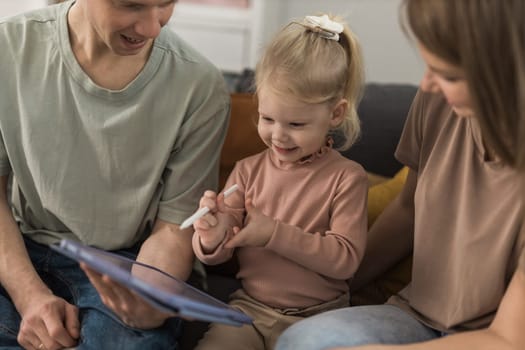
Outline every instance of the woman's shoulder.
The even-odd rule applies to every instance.
[[[418,115],[426,123],[431,123],[436,122],[451,115],[453,111],[443,94],[440,93],[426,92],[419,90],[414,99],[408,115]]]

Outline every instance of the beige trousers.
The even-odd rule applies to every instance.
[[[344,294],[331,301],[306,308],[300,309],[275,309],[267,306],[250,297],[241,289],[232,294],[232,299],[229,304],[234,308],[243,312],[250,316],[253,320],[253,324],[238,327],[215,323],[210,325],[210,327],[198,344],[194,350],[272,350],[280,334],[287,328],[294,323],[306,317],[326,311],[349,306],[349,294]]]

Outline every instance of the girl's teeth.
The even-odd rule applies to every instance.
[[[133,43],[137,43],[141,41],[139,40],[128,37],[125,37],[127,40]]]

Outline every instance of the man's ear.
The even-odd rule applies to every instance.
[[[334,128],[338,127],[344,120],[347,113],[348,107],[348,101],[344,98],[339,100],[333,108],[332,111],[332,116],[330,121],[330,125],[333,129]]]

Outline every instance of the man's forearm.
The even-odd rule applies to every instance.
[[[18,311],[23,314],[25,306],[34,295],[39,292],[50,293],[48,288],[39,277],[29,258],[22,236],[14,219],[7,201],[6,191],[7,177],[2,177],[0,181],[0,282],[10,296]]]
[[[154,266],[178,278],[185,280],[190,276],[193,266],[194,256],[191,243],[193,232],[193,228],[180,230],[178,225],[172,224],[158,219],[150,236],[143,244],[136,260]]]

